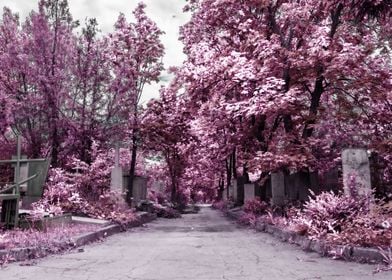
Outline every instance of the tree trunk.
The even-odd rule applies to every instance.
[[[134,129],[133,132],[132,138],[131,157],[130,167],[129,174],[128,189],[126,197],[128,199],[126,199],[128,203],[131,203],[133,194],[133,186],[135,175],[136,168],[137,148],[137,142],[136,129]]]

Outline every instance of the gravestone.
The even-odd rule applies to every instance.
[[[272,191],[271,180],[271,176],[269,175],[262,186],[261,187],[261,200],[266,201],[270,201],[272,198]]]
[[[135,176],[133,184],[132,197],[132,205],[134,206],[138,205],[141,201],[143,201],[147,199],[147,183],[148,179],[144,177],[139,176]]]
[[[256,198],[256,194],[257,190],[256,189],[257,185],[255,184],[244,184],[244,203],[245,203],[250,200],[252,200]]]
[[[311,174],[307,172],[302,171],[294,173],[285,175],[285,192],[287,195],[287,199],[291,201],[304,201],[308,200],[310,194],[309,189],[312,189]]]
[[[227,201],[228,199],[227,189],[224,189],[222,193],[222,199],[223,201]]]
[[[356,191],[360,195],[371,195],[372,192],[371,187],[371,182],[369,162],[367,151],[364,149],[346,149],[342,152],[343,172],[343,177],[344,191],[346,195],[351,195],[349,185],[350,177],[355,175],[355,180],[357,187]]]
[[[283,206],[285,201],[285,177],[283,171],[278,171],[280,172],[275,172],[271,174],[271,179],[272,203],[273,206]]]
[[[236,178],[238,179],[234,179],[232,184],[233,186],[233,197],[235,204],[239,205],[243,205],[244,201],[244,188],[245,178],[241,176],[240,176]]]
[[[44,187],[50,165],[50,159],[48,159],[44,161],[34,161],[28,163],[28,169],[26,178],[36,175],[36,177],[32,179],[27,182],[27,188],[24,194],[23,201],[23,209],[31,209],[31,204],[38,201],[43,197]],[[23,180],[23,176],[21,179]]]
[[[324,173],[319,176],[319,183],[320,187],[319,191],[328,191],[326,192],[332,191],[335,193],[337,193],[342,185],[339,182],[339,169],[336,167],[333,168]]]
[[[20,191],[22,195],[22,202],[21,206],[25,209],[31,209],[31,204],[38,201],[42,198],[45,184],[50,164],[50,159],[44,159],[36,161],[34,160],[28,160],[24,154],[21,158],[22,162],[20,162],[19,181],[26,181],[19,185]],[[16,164],[11,164],[14,168],[14,182],[16,185],[17,171]],[[11,160],[16,160],[17,156],[13,156]],[[26,180],[31,177],[31,179],[27,181]]]
[[[122,168],[119,164],[119,158],[120,150],[118,144],[115,149],[115,165],[112,170],[111,173],[111,185],[110,183],[111,190],[115,191],[122,192],[124,191],[123,186],[124,188],[123,175],[123,170]]]
[[[234,187],[232,182],[229,186],[229,199],[234,199]]]

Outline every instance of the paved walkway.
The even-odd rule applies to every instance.
[[[18,264],[11,264],[0,271],[0,279],[9,280],[23,279],[36,280],[58,279],[89,280],[120,280],[125,279],[140,280],[250,280],[323,279],[327,280],[340,279],[362,279],[392,279],[392,272],[385,272],[372,275],[374,266],[349,263],[322,258],[317,255],[303,252],[296,246],[281,242],[267,234],[237,227],[234,223],[225,218],[218,212],[205,207],[198,215],[184,215],[183,219],[171,220],[160,219],[144,227],[110,237],[102,243],[85,246],[83,252],[75,252],[57,256],[52,256],[38,261],[34,266],[22,266]]]

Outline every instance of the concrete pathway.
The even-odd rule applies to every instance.
[[[57,256],[51,256],[41,260],[31,266],[22,266],[18,263],[9,265],[0,271],[0,280],[11,280],[21,279],[38,280],[59,279],[86,280],[121,280],[126,279],[139,280],[250,280],[323,279],[327,280],[360,279],[392,279],[392,272],[384,272],[373,275],[374,266],[332,260],[303,252],[296,246],[281,242],[266,233],[257,233],[251,230],[240,228],[231,221],[223,217],[221,213],[204,207],[199,214],[184,215],[182,219],[172,220],[160,219],[144,227],[110,237],[102,243],[85,246],[83,252],[77,251]]]

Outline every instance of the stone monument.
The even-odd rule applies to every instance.
[[[367,150],[363,149],[346,149],[342,151],[343,174],[344,192],[348,195],[352,194],[349,187],[350,177],[353,176],[357,186],[356,192],[360,195],[372,195],[369,161],[368,157]]]
[[[271,181],[272,201],[272,205],[275,206],[283,206],[285,201],[285,177],[283,171],[278,171],[280,172],[275,172],[271,174]]]
[[[119,165],[119,161],[120,149],[118,144],[117,143],[115,150],[115,165],[113,168],[111,172],[111,186],[110,184],[111,190],[122,192],[124,191],[123,186],[124,186],[123,177],[123,170],[121,166]]]

